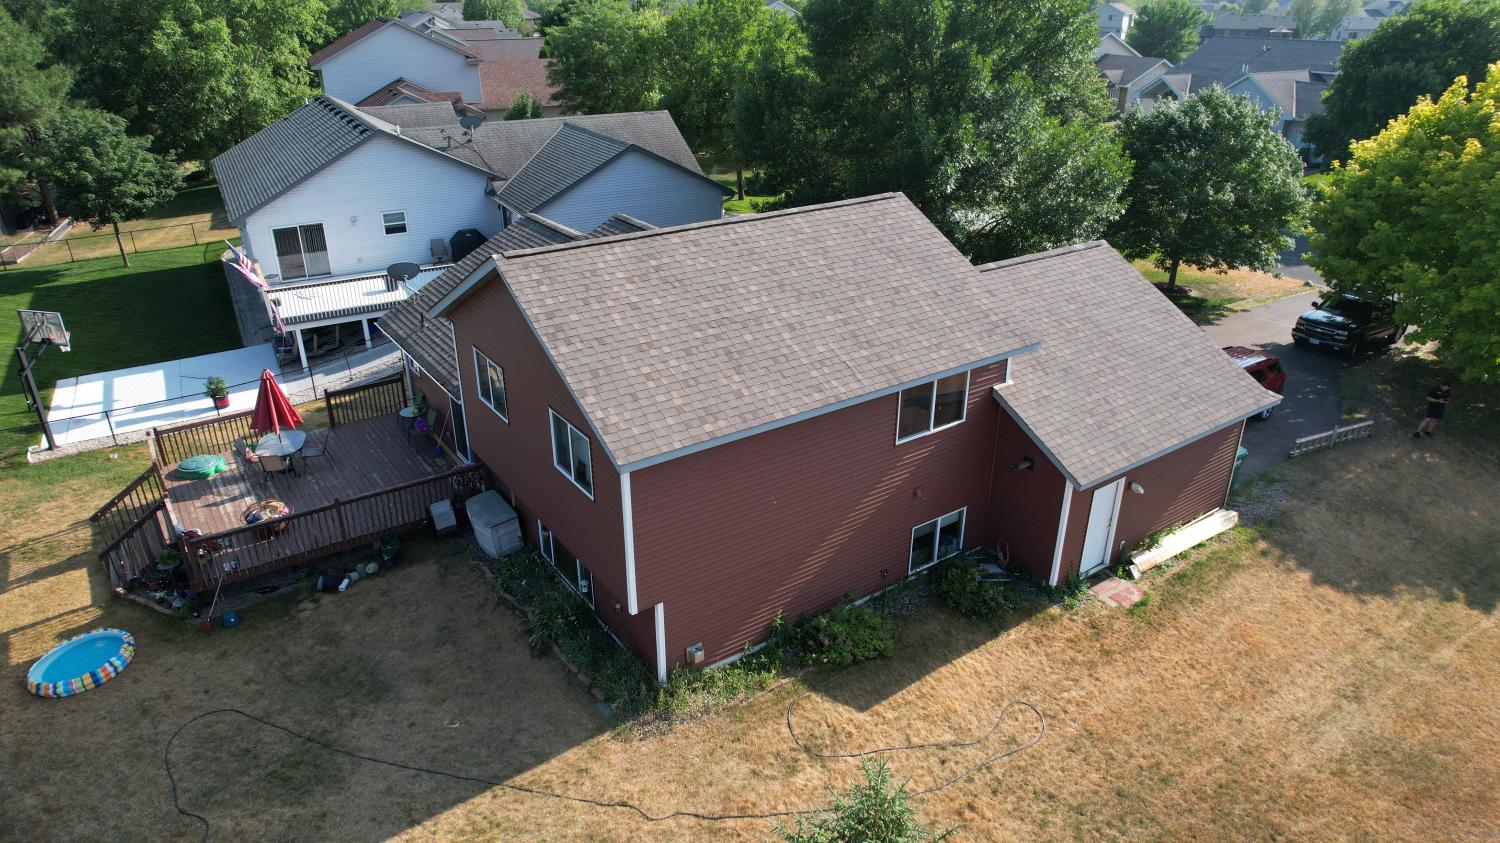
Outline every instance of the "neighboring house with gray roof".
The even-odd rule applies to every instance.
[[[1294,19],[1288,16],[1271,14],[1246,14],[1223,9],[1213,11],[1211,21],[1204,29],[1204,36],[1254,36],[1284,38],[1296,38],[1297,27]]]
[[[763,640],[774,620],[824,611],[851,593],[864,597],[968,549],[1001,548],[1009,567],[1054,583],[1113,561],[1123,544],[1216,510],[1224,503],[1242,423],[1277,403],[1111,248],[1098,242],[976,269],[903,195],[885,194],[795,209],[638,232],[617,216],[592,237],[548,227],[551,244],[512,246],[494,240],[422,293],[426,314],[403,311],[396,332],[449,319],[464,455],[487,466],[518,511],[527,539],[600,618],[655,666],[660,679],[675,665],[712,665]],[[1120,378],[1121,359],[1151,359],[1151,373]]]
[[[466,129],[449,103],[361,108],[322,95],[212,160],[228,215],[241,231],[245,248],[273,288],[285,285],[318,286],[317,293],[283,298],[290,312],[295,298],[299,320],[287,322],[301,344],[303,331],[349,321],[351,289],[369,290],[382,306],[358,314],[366,324],[403,296],[370,281],[398,262],[437,267],[466,242],[471,246],[500,231],[517,215],[502,210],[495,197],[514,178],[524,174],[526,183],[555,190],[549,200],[527,209],[556,208],[587,231],[617,211],[638,217],[654,225],[718,218],[723,189],[706,179],[666,111],[519,121],[489,121]],[[609,159],[531,161],[563,129],[624,151]],[[553,181],[546,171],[553,163],[568,167],[564,177]],[[437,273],[426,271],[408,286],[414,289]],[[622,170],[619,163],[638,159],[651,163]]]
[[[1360,15],[1347,16],[1339,21],[1330,34],[1329,39],[1333,41],[1344,42],[1362,40],[1373,34],[1385,17],[1383,12],[1373,15],[1368,12]]]
[[[1127,36],[1129,29],[1133,24],[1136,12],[1133,8],[1118,2],[1103,3],[1096,11],[1098,30],[1101,35],[1113,35],[1123,41]]]
[[[1312,146],[1302,139],[1307,119],[1322,110],[1321,96],[1331,81],[1332,75],[1314,73],[1305,69],[1294,70],[1250,72],[1226,87],[1229,91],[1252,99],[1264,110],[1272,112],[1276,118],[1275,130],[1295,146],[1310,155]]]
[[[1155,81],[1172,70],[1172,64],[1163,58],[1105,53],[1095,57],[1095,65],[1107,86],[1107,94],[1117,110],[1123,111],[1141,100],[1142,93]]]
[[[524,36],[497,21],[455,21],[430,11],[407,12],[396,18],[376,17],[313,54],[307,64],[321,76],[324,93],[351,102],[389,105],[450,99],[446,94],[456,92],[462,105],[499,116],[522,89],[531,91],[551,113],[556,113],[555,88],[547,80],[548,60],[540,58],[541,37]],[[409,90],[390,91],[403,82]]]
[[[615,213],[626,213],[661,227],[717,218],[725,198],[734,193],[695,169],[687,168],[634,144],[566,122],[495,195],[507,215],[521,216],[532,212],[580,230],[590,230]],[[652,184],[652,191],[640,191],[640,184]]]

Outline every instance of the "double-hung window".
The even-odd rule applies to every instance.
[[[477,389],[480,400],[496,412],[504,420],[508,422],[508,406],[503,369],[478,350],[474,349]]]
[[[397,211],[395,212],[386,212],[382,214],[383,227],[385,235],[395,235],[407,233],[407,223],[404,211]]]
[[[552,442],[554,464],[556,468],[592,499],[593,495],[590,447],[589,439],[554,411],[549,409],[551,420]]]
[[[963,546],[963,536],[966,508],[962,508],[941,517],[915,527],[911,535],[909,573],[914,573],[960,552]]]
[[[962,372],[911,387],[901,391],[899,398],[897,443],[960,423],[964,420],[967,402],[968,372]]]
[[[331,267],[326,240],[322,224],[308,224],[274,229],[272,233],[282,280],[290,280],[331,274]]]

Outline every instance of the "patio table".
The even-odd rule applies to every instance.
[[[258,441],[254,449],[257,456],[277,456],[288,457],[300,452],[306,443],[308,433],[298,430],[285,430],[278,434],[274,433],[267,434]]]

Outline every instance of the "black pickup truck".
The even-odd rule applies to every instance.
[[[1404,334],[1406,326],[1398,324],[1394,318],[1394,302],[1373,303],[1348,295],[1329,291],[1312,309],[1300,315],[1291,333],[1297,346],[1318,346],[1346,352],[1354,356],[1376,344],[1392,345]]]

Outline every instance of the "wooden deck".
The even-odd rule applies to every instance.
[[[394,417],[375,417],[332,427],[328,442],[328,456],[297,460],[298,474],[266,474],[258,465],[249,465],[231,453],[223,453],[230,470],[211,478],[199,480],[173,480],[170,469],[164,466],[169,513],[179,526],[209,534],[245,527],[244,511],[257,501],[273,498],[286,502],[293,514],[436,475],[455,467],[446,457],[434,456],[431,438],[414,435],[409,442]]]

